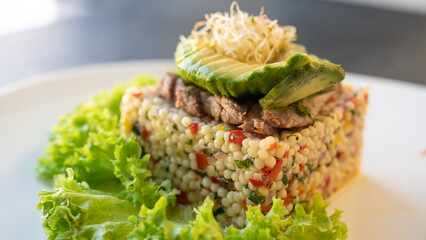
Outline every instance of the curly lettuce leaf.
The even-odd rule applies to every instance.
[[[322,239],[326,240],[330,239],[345,239],[349,236],[347,234],[348,230],[346,224],[340,220],[340,218],[342,211],[336,209],[334,213],[329,217],[327,216],[326,207],[330,204],[323,201],[322,197],[317,194],[314,197],[314,203],[312,209],[309,214],[305,212],[305,210],[301,205],[297,204],[295,207],[295,212],[296,214],[292,225],[286,230],[284,239],[290,239],[299,240],[306,239],[310,240],[313,239]]]
[[[272,208],[268,214],[264,215],[261,211],[259,206],[249,206],[247,213],[247,226],[241,230],[232,226],[222,229],[214,219],[213,210],[214,202],[207,197],[202,205],[194,210],[196,220],[176,221],[169,216],[170,208],[174,211],[180,211],[178,206],[173,206],[165,196],[161,196],[155,203],[152,208],[144,205],[137,209],[129,200],[121,197],[121,194],[116,195],[91,189],[84,183],[79,183],[73,179],[72,170],[69,170],[69,178],[61,177],[58,182],[55,191],[40,191],[41,198],[37,208],[43,209],[44,221],[43,225],[46,229],[49,239],[175,239],[179,240],[188,239],[228,239],[232,240],[241,239],[281,239],[285,240],[314,239],[347,239],[347,226],[339,220],[341,211],[337,211],[329,217],[326,213],[327,202],[325,204],[319,195],[315,196],[314,206],[309,210],[305,210],[300,204],[296,204],[295,217],[291,216],[284,207],[282,199],[274,199]]]
[[[172,188],[170,181],[166,181],[159,185],[153,182],[151,178],[151,173],[148,169],[148,162],[150,158],[150,155],[146,155],[141,158],[141,148],[137,142],[132,138],[128,140],[124,140],[117,145],[114,152],[115,158],[113,162],[114,168],[114,173],[124,186],[125,190],[122,195],[136,206],[146,205],[148,207],[152,208],[161,196],[165,196],[169,202],[174,204],[175,200],[175,195],[179,192]]]
[[[106,194],[97,190],[90,189],[89,185],[85,183],[78,183],[74,178],[74,172],[68,168],[68,175],[67,179],[64,175],[59,175],[55,185],[55,191],[39,191],[40,201],[37,206],[38,210],[43,209],[44,220],[43,226],[49,239],[119,239],[119,236],[126,237],[133,229],[135,225],[128,221],[128,217],[134,215],[138,215],[138,208],[135,208],[129,201],[121,199],[115,196]]]
[[[54,126],[44,155],[39,158],[39,162],[36,170],[40,179],[51,183],[55,175],[65,173],[65,170],[69,167],[73,168],[76,180],[85,181],[94,186],[101,188],[118,182],[114,174],[114,168],[113,163],[115,146],[119,143],[120,133],[119,121],[120,115],[119,111],[121,99],[126,89],[131,86],[141,86],[155,83],[156,78],[152,76],[143,75],[126,84],[120,84],[109,91],[103,91],[93,97],[88,101],[81,104],[74,110],[65,115],[60,118],[58,123]]]

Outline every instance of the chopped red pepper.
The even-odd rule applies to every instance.
[[[283,158],[288,158],[289,156],[289,150],[288,150],[284,153]]]
[[[282,163],[282,159],[277,159],[275,164],[274,167],[265,167],[260,171],[263,173],[265,173],[268,179],[275,180],[277,176],[278,176],[282,169],[281,168]]]
[[[133,95],[134,97],[138,97],[142,96],[142,92],[140,91],[136,92],[134,92]]]
[[[195,178],[196,181],[200,181],[200,178],[198,177]]]
[[[203,169],[209,165],[207,158],[207,155],[205,153],[201,152],[196,152],[196,160],[198,168],[199,169]]]
[[[244,135],[243,131],[239,130],[232,130],[229,135],[228,141],[231,143],[236,143],[234,144],[242,145],[243,140],[245,139],[245,135]]]
[[[145,127],[141,132],[142,137],[145,139],[147,139],[150,135],[150,133]]]
[[[151,156],[151,160],[155,166],[158,162],[158,160],[152,157]]]
[[[261,210],[265,215],[271,210],[272,206],[271,205],[265,206],[267,205],[262,205],[260,208]]]
[[[364,99],[368,104],[369,96],[366,92],[364,95]]]
[[[198,132],[198,123],[192,123],[188,126],[190,131],[190,132],[192,135],[196,135]]]
[[[244,199],[242,201],[242,206],[245,211],[249,210],[248,209],[247,205],[247,201],[248,200]]]
[[[337,100],[336,99],[333,95],[331,98],[330,96],[329,102],[333,102]]]
[[[177,176],[175,172],[173,175],[173,178],[177,178]]]
[[[353,98],[352,101],[356,107],[357,106],[359,105],[359,99],[357,98]]]
[[[278,149],[278,145],[275,141],[274,143],[270,145],[270,146],[267,150],[267,151],[271,151],[277,149]]]
[[[184,191],[180,191],[180,193],[176,195],[176,199],[179,203],[184,204],[190,203],[189,202],[187,197],[187,193]]]
[[[338,159],[345,157],[345,152],[338,152],[337,154],[337,158],[340,158]]]
[[[306,147],[307,149],[307,144],[303,145],[298,151],[299,152],[303,151]]]
[[[250,183],[255,187],[258,187],[265,186],[265,182],[261,180],[251,179],[249,179]]]
[[[301,164],[299,164],[299,166],[300,170],[304,172],[305,170],[305,165]]]
[[[283,201],[284,199],[284,201],[283,205],[285,206],[292,202],[291,192],[289,191],[288,190],[286,197],[284,197]]]
[[[213,176],[211,176],[211,182],[215,184],[218,184],[219,182],[217,178]]]

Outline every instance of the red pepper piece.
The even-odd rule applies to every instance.
[[[283,158],[288,158],[289,156],[289,150],[288,150],[284,153]]]
[[[184,191],[180,191],[180,193],[176,195],[176,199],[179,203],[184,204],[190,203],[189,202],[187,197],[187,193]]]
[[[284,201],[283,205],[285,206],[292,202],[291,192],[289,191],[288,190],[286,197],[284,197],[283,201],[284,199]]]
[[[305,165],[301,164],[299,164],[299,167],[301,171],[305,172]]]
[[[267,150],[267,151],[271,151],[277,149],[278,149],[278,145],[275,141],[274,143],[270,145],[270,146]]]
[[[138,97],[142,96],[142,92],[140,91],[136,92],[134,92],[133,95],[134,97]]]
[[[245,135],[244,135],[243,131],[239,130],[232,130],[229,135],[228,142],[233,143],[240,145],[242,145],[242,141],[245,139]]]
[[[306,147],[307,149],[307,144],[303,145],[298,151],[299,152],[303,151]]]
[[[196,152],[196,160],[198,169],[203,169],[209,165],[207,158],[207,155],[205,153],[201,152]]]
[[[141,132],[142,137],[145,139],[147,139],[150,135],[150,133],[145,127]]]
[[[265,186],[265,182],[261,181],[263,180],[249,179],[250,183],[255,187],[258,187]]]
[[[219,182],[217,178],[213,176],[211,176],[211,182],[215,184],[218,184]]]
[[[260,208],[261,210],[265,215],[271,210],[272,206],[271,205],[265,206],[267,205],[262,205]]]
[[[155,166],[158,162],[158,160],[152,157],[151,156],[151,160]]]
[[[190,132],[192,135],[196,135],[198,132],[198,123],[192,123],[188,126],[190,131]]]
[[[247,201],[248,200],[244,199],[242,201],[242,206],[245,211],[249,210],[248,209],[247,205]]]
[[[265,174],[266,174],[267,178],[268,179],[275,180],[276,178],[282,170],[281,167],[282,163],[282,159],[277,159],[275,164],[274,167],[265,167],[260,171]]]

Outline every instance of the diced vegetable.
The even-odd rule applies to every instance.
[[[259,205],[264,203],[265,199],[263,196],[261,196],[257,191],[255,192],[251,192],[251,193],[248,199],[254,203]]]
[[[203,169],[209,165],[208,161],[207,156],[205,153],[201,152],[197,152],[195,153],[196,157],[196,160],[198,169]]]
[[[190,125],[189,123],[189,127],[188,125],[191,134],[194,135],[196,135],[198,132],[198,123],[191,123]]]
[[[282,170],[281,167],[282,163],[282,159],[278,159],[277,158],[276,163],[273,168],[268,167],[264,167],[261,171],[261,172],[266,174],[267,178],[271,180],[275,180],[276,178]]]
[[[239,130],[232,130],[229,135],[229,140],[228,138],[229,143],[234,143],[240,145],[242,145],[243,140],[245,139],[245,135],[244,135],[243,131]]]
[[[265,182],[261,180],[251,179],[249,179],[250,183],[255,187],[258,187],[265,186]]]

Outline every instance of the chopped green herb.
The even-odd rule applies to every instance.
[[[313,166],[310,164],[306,164],[306,166],[307,166],[310,173],[314,172],[313,171]]]
[[[214,170],[217,175],[217,170],[216,166],[214,166]]]
[[[185,143],[188,145],[192,145],[193,144],[193,140],[191,139],[190,139]]]
[[[146,111],[145,113],[145,117],[148,121],[149,118],[148,115],[148,111]]]
[[[224,208],[219,207],[219,208],[213,211],[213,215],[216,216],[225,212],[223,209]]]
[[[173,123],[172,125],[173,129],[178,130],[178,128],[177,124]]]
[[[349,111],[352,113],[350,114],[355,115],[356,113],[357,112],[353,109]]]
[[[204,186],[201,182],[200,187],[200,188],[204,188]]]
[[[292,162],[291,166],[294,166],[295,162],[295,156],[292,157]]]
[[[202,121],[202,123],[207,124],[207,121]]]
[[[306,174],[304,175],[298,179],[299,183],[301,183],[305,180],[308,175],[309,174]]]
[[[283,183],[286,187],[287,185],[289,180],[288,179],[287,175],[285,174],[284,173],[282,180]]]
[[[168,171],[169,173],[169,167],[168,166],[165,168],[167,173]]]
[[[218,199],[219,197],[216,191],[214,195],[214,200]]]
[[[206,148],[202,150],[207,156],[211,156],[214,154],[208,149]]]
[[[257,192],[259,191],[254,191],[256,192],[251,192],[249,197],[248,199],[254,203],[260,205],[261,203],[262,205],[265,200],[266,199]]]
[[[255,20],[253,16],[251,18],[251,23],[254,24],[255,22]]]
[[[141,134],[140,135],[140,130],[138,129],[137,124],[133,124],[132,129],[132,130],[136,135],[140,136]]]
[[[241,161],[237,160],[235,161],[238,168],[249,168],[251,164],[252,166],[253,162],[253,158],[246,158],[246,159]]]

